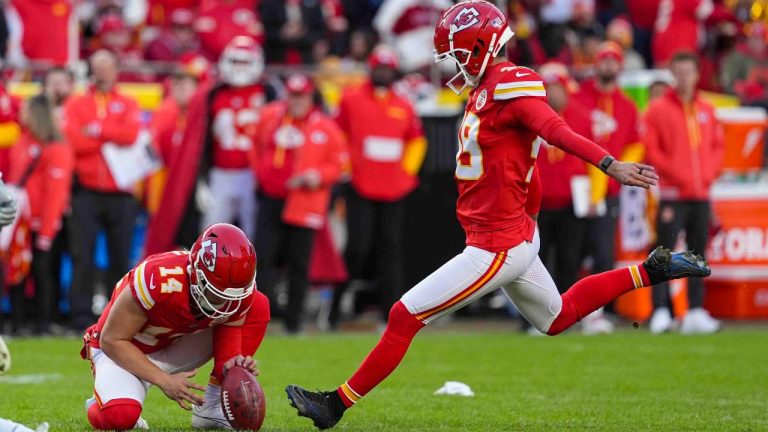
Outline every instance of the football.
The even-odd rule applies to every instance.
[[[241,430],[260,430],[265,414],[265,399],[263,390],[254,376],[244,368],[237,365],[228,370],[222,384],[221,401],[222,409],[227,420],[234,429]]]

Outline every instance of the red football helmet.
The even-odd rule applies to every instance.
[[[459,95],[467,86],[474,87],[478,84],[490,60],[495,57],[514,34],[509,27],[505,15],[492,3],[482,0],[471,0],[458,3],[446,10],[441,17],[437,24],[434,35],[434,49],[435,61],[439,63],[449,58],[456,62],[459,72],[446,84]],[[462,76],[464,83],[459,87],[453,83]]]
[[[261,78],[264,71],[264,59],[261,47],[254,39],[248,36],[237,36],[230,41],[221,55],[218,63],[218,67],[221,80],[227,84],[236,87],[244,87],[258,82]]]
[[[233,225],[220,223],[209,226],[196,241],[189,252],[190,257],[191,293],[193,299],[203,314],[210,318],[221,318],[230,316],[237,311],[242,301],[250,296],[255,288],[256,264],[256,254],[253,246],[242,231]]]

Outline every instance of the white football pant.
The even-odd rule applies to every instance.
[[[538,256],[539,246],[539,236],[537,228],[532,243],[525,242],[507,251],[495,253],[471,246],[466,247],[462,253],[452,259],[404,294],[401,301],[412,314],[427,324],[439,317],[452,312],[499,288],[503,288],[522,315],[535,327],[545,334],[562,309],[562,299],[553,280]]]
[[[114,399],[128,398],[136,400],[143,405],[146,393],[151,384],[138,378],[118,365],[100,349],[90,348],[91,358],[95,378],[94,387],[94,395],[99,403],[103,405]],[[147,355],[148,359],[166,373],[172,374],[192,370],[203,365],[213,357],[213,335],[212,328],[208,328],[200,332],[180,337],[178,341],[163,350]]]
[[[209,175],[210,203],[203,213],[201,223],[201,231],[214,223],[233,223],[238,222],[240,227],[249,239],[255,239],[255,230],[257,202],[256,197],[256,183],[253,172],[249,169],[234,169],[230,170],[217,168],[212,168]]]

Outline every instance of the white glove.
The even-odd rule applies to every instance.
[[[15,219],[17,211],[17,204],[14,196],[8,187],[0,179],[0,227],[10,225]]]
[[[205,213],[213,206],[213,199],[212,192],[208,184],[200,179],[197,184],[195,195],[195,200],[197,207],[200,212]]]

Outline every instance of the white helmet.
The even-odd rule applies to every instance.
[[[261,48],[254,39],[248,36],[237,36],[231,40],[223,52],[219,60],[218,65],[220,79],[225,83],[235,87],[241,87],[250,85],[256,83],[261,79],[264,69],[264,58]]]

